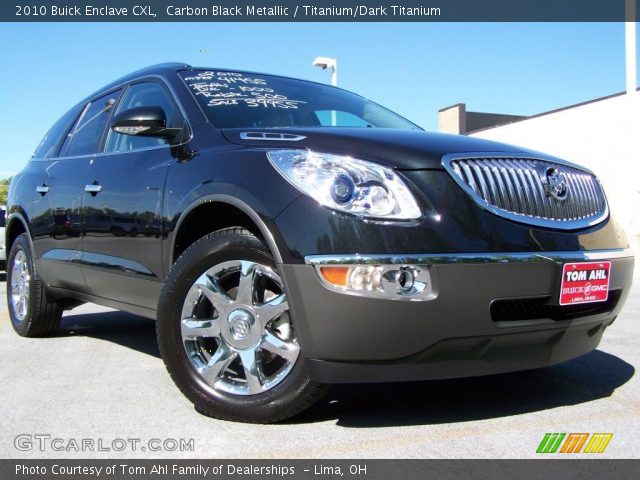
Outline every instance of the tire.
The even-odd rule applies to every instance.
[[[311,406],[322,397],[328,387],[312,381],[305,366],[280,278],[277,273],[274,260],[265,245],[245,228],[233,227],[214,232],[196,241],[179,257],[167,276],[158,305],[157,332],[159,349],[167,369],[177,386],[201,413],[220,419],[256,423],[273,423],[289,418]]]
[[[63,311],[63,305],[48,295],[44,284],[38,276],[35,269],[29,238],[24,232],[16,238],[12,246],[7,263],[7,300],[9,313],[14,330],[20,335],[25,337],[48,336],[52,335],[57,331]]]

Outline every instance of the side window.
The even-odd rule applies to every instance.
[[[55,156],[57,152],[57,149],[64,137],[66,138],[67,134],[83,109],[84,104],[75,107],[63,115],[47,132],[36,149],[32,157],[36,159],[49,158]]]
[[[111,111],[121,91],[117,91],[101,97],[91,102],[77,123],[70,137],[70,142],[65,156],[75,156],[91,154],[98,151],[105,127]]]
[[[118,113],[132,108],[145,106],[153,106],[160,107],[165,111],[167,127],[172,128],[180,128],[182,125],[182,117],[178,109],[163,87],[157,83],[153,82],[146,82],[131,85],[126,91],[118,107]],[[149,137],[142,137],[120,134],[110,130],[105,150],[108,152],[119,152],[152,147],[169,143],[168,139]]]

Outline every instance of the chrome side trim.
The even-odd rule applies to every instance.
[[[241,132],[239,136],[244,140],[250,140],[273,141],[300,141],[307,138],[306,136],[294,134],[273,132]]]
[[[121,273],[136,274],[155,277],[154,273],[142,265],[125,258],[118,257],[90,252],[85,252],[76,250],[55,248],[44,253],[40,258],[48,260],[78,263],[92,267],[97,267],[109,269],[117,273]]]
[[[397,264],[420,265],[494,263],[530,263],[549,262],[560,263],[570,261],[589,261],[604,260],[634,257],[631,248],[620,249],[562,252],[503,252],[469,253],[414,254],[404,254],[392,255],[388,254],[342,255],[311,255],[305,257],[305,263],[309,265],[328,265]]]

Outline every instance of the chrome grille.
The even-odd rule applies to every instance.
[[[477,203],[498,215],[518,221],[538,225],[566,229],[584,228],[602,221],[609,213],[604,193],[598,180],[591,173],[566,165],[536,158],[480,157],[478,158],[446,158],[442,163],[456,181]],[[552,181],[558,181],[567,188],[553,189]]]

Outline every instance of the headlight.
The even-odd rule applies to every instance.
[[[419,219],[421,213],[416,201],[404,182],[393,170],[377,164],[344,156],[301,150],[274,150],[267,153],[270,162],[285,178],[297,188],[323,205],[336,210],[364,217],[404,220]]]

